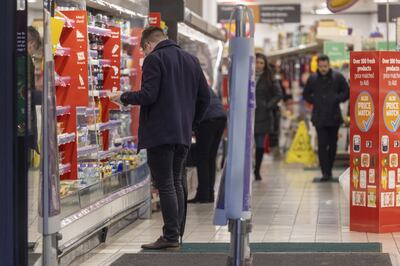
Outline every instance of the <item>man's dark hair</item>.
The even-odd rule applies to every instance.
[[[41,45],[41,38],[39,33],[34,27],[30,26],[27,29],[28,42],[32,42],[36,45],[35,46],[37,50]]]
[[[148,26],[142,33],[141,41],[140,45],[143,50],[146,42],[154,42],[158,40],[166,37],[163,30],[161,28],[154,26]]]
[[[317,57],[319,58],[317,60],[318,62],[323,61],[327,61],[329,64],[330,60],[329,56],[328,56],[324,54]]]

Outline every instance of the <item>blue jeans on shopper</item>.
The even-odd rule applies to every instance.
[[[167,144],[148,149],[147,151],[148,163],[155,185],[159,192],[161,209],[164,223],[163,232],[163,237],[167,240],[173,242],[179,241],[180,231],[180,226],[184,216],[185,202],[182,179],[183,166],[188,152],[188,147],[184,145],[173,145]]]

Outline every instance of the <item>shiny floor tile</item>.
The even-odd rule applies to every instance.
[[[400,233],[386,234],[374,234],[350,231],[349,224],[349,205],[339,184],[326,184],[312,183],[312,179],[320,173],[316,171],[303,171],[303,167],[265,160],[262,169],[263,180],[259,182],[252,182],[253,192],[252,205],[253,209],[252,232],[250,236],[250,242],[382,242],[384,251],[389,253],[394,264],[400,266],[400,253],[398,247],[400,247]],[[96,255],[89,260],[83,265],[101,265],[123,253],[132,253],[140,251],[140,245],[146,242],[155,240],[161,233],[163,224],[161,213],[154,213],[151,220],[144,220],[138,221],[124,229],[115,236],[104,246],[93,251]],[[225,243],[230,241],[230,234],[227,226],[216,226],[212,224],[214,206],[210,204],[189,204],[188,210],[186,232],[183,242],[215,243]],[[339,176],[340,171],[334,173]]]

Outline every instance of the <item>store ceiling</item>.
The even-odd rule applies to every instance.
[[[259,4],[301,4],[302,12],[307,13],[313,13],[311,12],[320,6],[327,1],[323,0],[244,0],[246,1],[238,0],[236,1],[218,0],[218,2],[245,2],[250,4],[254,3]],[[349,13],[349,12],[354,13],[377,12],[377,3],[372,0],[359,0],[356,4],[344,12]],[[390,0],[390,2],[395,2],[392,0]],[[202,1],[208,1],[204,0]]]

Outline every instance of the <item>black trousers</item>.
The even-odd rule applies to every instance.
[[[216,173],[216,160],[218,148],[226,125],[226,119],[222,119],[206,120],[201,123],[196,133],[196,162],[198,178],[198,185],[196,194],[196,198],[200,201],[214,201],[214,188]]]
[[[185,204],[182,177],[183,167],[188,151],[188,147],[184,145],[164,145],[156,147],[147,150],[148,163],[153,179],[154,177],[155,185],[159,192],[161,209],[164,223],[163,232],[164,239],[175,242],[179,241],[180,231],[180,226],[183,220]]]
[[[339,126],[331,126],[327,127],[316,127],[318,138],[318,153],[321,170],[324,177],[332,177],[332,170],[336,155],[337,149],[338,134]]]
[[[271,148],[278,147],[279,147],[280,128],[280,126],[281,112],[279,107],[273,109],[273,130],[269,135],[269,143]]]

